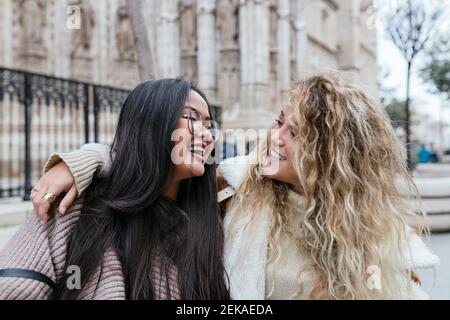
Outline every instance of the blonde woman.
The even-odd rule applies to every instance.
[[[427,298],[413,269],[433,267],[439,262],[438,257],[432,254],[416,232],[406,225],[405,218],[415,215],[402,195],[395,181],[403,181],[414,190],[414,184],[404,165],[394,132],[384,111],[360,89],[345,81],[336,74],[326,74],[312,77],[296,83],[289,95],[289,102],[281,111],[264,142],[247,157],[238,157],[225,160],[219,166],[219,183],[223,178],[229,186],[225,192],[233,196],[227,199],[227,210],[224,221],[225,243],[224,259],[232,298],[237,299],[420,299]],[[76,185],[78,196],[83,190],[78,181],[83,174],[83,166],[67,164],[71,173],[61,165],[59,169],[52,169],[40,180],[39,187],[58,194]],[[99,174],[107,174],[109,155],[96,145],[85,145],[80,152],[88,154],[87,149],[100,151],[105,165]],[[45,201],[35,200],[36,213],[45,221],[48,207]],[[68,206],[75,194],[62,200],[61,206]],[[71,182],[59,186],[57,180]]]

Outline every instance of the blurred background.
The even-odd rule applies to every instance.
[[[207,95],[223,133],[217,149],[224,158],[248,152],[251,140],[240,144],[230,130],[267,128],[280,109],[292,81],[322,71],[339,69],[361,86],[387,110],[400,141],[405,147],[405,156],[421,194],[422,204],[415,209],[426,212],[425,220],[432,232],[430,244],[442,263],[435,271],[421,271],[423,285],[434,299],[450,299],[450,156],[450,1],[408,0],[120,0],[0,0],[0,138],[0,250],[32,209],[28,197],[30,190],[41,174],[45,161],[52,152],[73,150],[88,142],[111,143],[120,107],[130,89],[143,79],[182,76],[193,81]]]

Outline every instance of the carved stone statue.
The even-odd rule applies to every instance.
[[[38,53],[45,54],[45,48],[43,34],[44,36],[44,28],[46,24],[46,2],[43,0],[22,0],[20,3],[20,13],[19,22],[23,31],[22,36],[22,43],[21,43],[24,53]]]
[[[71,58],[89,58],[93,34],[93,30],[95,25],[95,16],[94,11],[92,7],[87,0],[72,0],[71,3],[73,5],[77,5],[80,7],[81,19],[81,25],[79,30],[73,30],[71,53]]]
[[[194,1],[190,0],[182,0],[180,3],[180,14],[181,36],[181,48],[183,52],[191,53],[195,53],[197,45],[197,27],[195,9],[195,5]]]
[[[134,35],[131,23],[126,7],[122,5],[118,8],[117,13],[116,35],[117,47],[118,51],[119,59],[132,61],[136,60],[136,57],[134,43]]]
[[[232,47],[237,46],[237,12],[238,0],[219,0],[217,7],[217,26],[221,36],[221,43],[223,47]]]

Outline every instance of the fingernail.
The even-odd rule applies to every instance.
[[[64,206],[63,206],[60,211],[61,214],[64,214],[65,213],[67,208]]]

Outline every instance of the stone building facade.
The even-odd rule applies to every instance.
[[[224,128],[266,128],[277,112],[292,80],[329,68],[339,68],[347,71],[352,78],[367,88],[372,95],[377,96],[376,30],[370,26],[372,0],[141,0],[150,43],[155,52],[159,77],[183,76],[194,81],[207,95],[211,102],[222,107]],[[124,0],[0,0],[0,66],[25,70],[124,88],[132,88],[139,80],[131,25]],[[80,9],[81,15],[80,29],[72,29],[68,27],[74,6]]]

